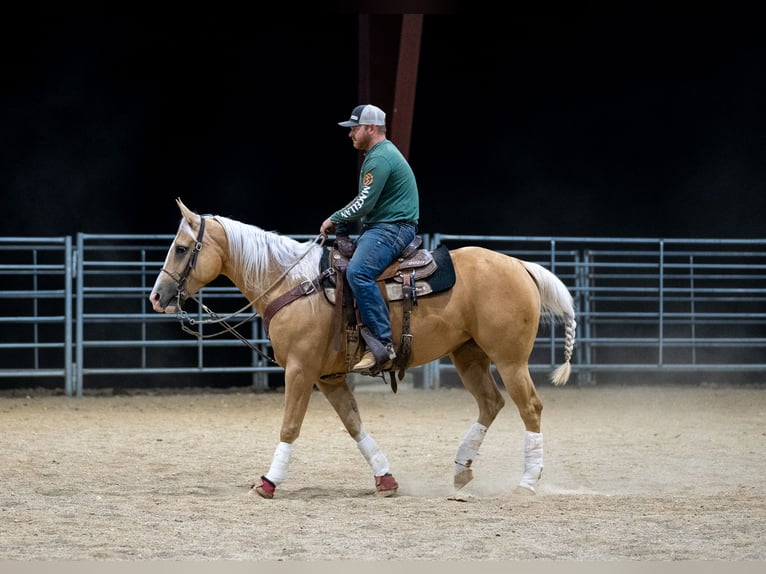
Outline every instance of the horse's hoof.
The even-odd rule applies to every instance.
[[[473,479],[473,473],[471,468],[465,468],[459,473],[454,476],[454,480],[453,482],[454,488],[458,490],[462,488],[467,484]]]
[[[395,478],[390,473],[379,477],[375,477],[375,481],[376,489],[375,496],[380,497],[389,497],[395,495],[398,489],[398,484]]]
[[[524,496],[532,496],[536,495],[536,490],[532,486],[519,484],[514,491],[514,494]]]
[[[251,487],[250,493],[255,492],[263,498],[269,499],[273,499],[276,487],[275,484],[270,481],[263,476],[262,476],[259,482],[253,484]]]

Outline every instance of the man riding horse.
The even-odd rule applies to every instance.
[[[375,105],[359,105],[352,111],[350,119],[338,125],[350,128],[349,135],[355,148],[365,154],[360,171],[358,194],[347,205],[334,213],[321,224],[320,233],[324,236],[334,231],[336,235],[335,246],[350,259],[346,272],[346,277],[355,298],[361,323],[360,332],[368,349],[352,369],[353,373],[374,374],[391,368],[396,355],[393,344],[389,310],[376,282],[377,276],[416,238],[419,215],[419,197],[415,176],[409,164],[400,151],[386,136],[385,113]],[[349,237],[350,223],[361,222],[362,228],[355,245]]]

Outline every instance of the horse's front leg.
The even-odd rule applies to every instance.
[[[280,441],[277,446],[268,472],[252,485],[251,492],[254,491],[263,498],[273,498],[277,486],[286,479],[290,460],[294,444],[300,434],[301,428],[313,390],[314,383],[301,368],[292,368],[288,366],[285,371],[285,393],[283,418],[280,433]]]
[[[355,397],[347,385],[345,374],[335,379],[327,382],[316,383],[318,387],[337,413],[350,436],[355,440],[358,448],[372,469],[376,488],[375,495],[386,497],[396,494],[398,487],[398,483],[392,475],[387,457],[373,438],[365,432]]]

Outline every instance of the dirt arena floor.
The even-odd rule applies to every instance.
[[[542,386],[545,467],[536,497],[511,494],[521,477],[523,425],[510,401],[488,433],[474,468],[475,479],[456,496],[452,489],[453,460],[459,440],[476,416],[474,402],[464,389],[423,390],[404,387],[395,395],[379,381],[357,387],[358,403],[367,428],[387,454],[400,488],[396,498],[375,498],[371,470],[321,394],[314,394],[286,479],[272,501],[249,494],[250,483],[268,469],[278,438],[284,395],[243,390],[106,393],[73,398],[47,393],[0,393],[0,560],[9,561],[430,561],[760,561],[766,560],[766,386],[679,385],[563,387]]]

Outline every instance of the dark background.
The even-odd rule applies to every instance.
[[[650,4],[513,7],[497,12],[458,8],[424,15],[410,157],[421,190],[421,232],[544,236],[747,237],[764,237],[766,161],[764,56],[766,52],[761,18],[734,2],[667,8]],[[143,7],[128,3],[102,7],[36,4],[3,18],[2,127],[0,141],[3,236],[52,236],[85,233],[174,233],[180,216],[173,199],[178,196],[195,211],[225,215],[284,233],[314,234],[324,218],[355,195],[358,158],[340,122],[358,102],[358,16],[351,11],[265,13],[242,8]]]

